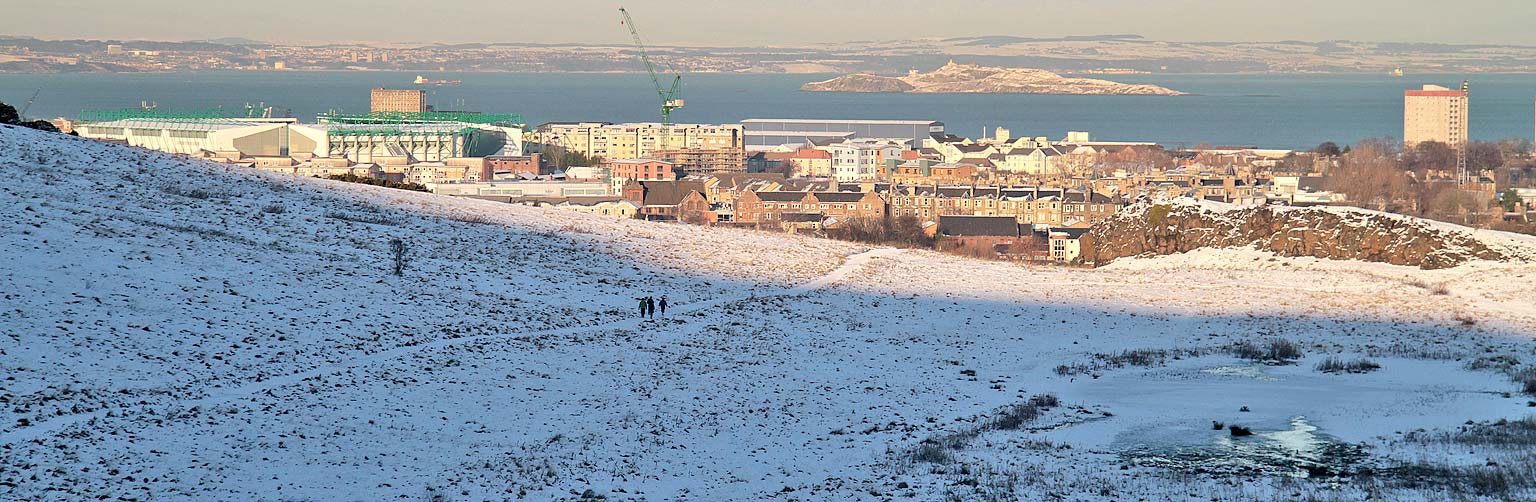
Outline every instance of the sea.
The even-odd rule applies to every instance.
[[[1536,74],[1412,74],[1404,77],[1358,74],[1271,74],[1249,75],[1168,74],[1098,76],[1127,83],[1152,83],[1193,94],[1189,96],[1105,96],[812,93],[798,90],[803,83],[830,78],[834,75],[776,74],[690,74],[683,76],[685,107],[673,113],[678,123],[731,123],[750,118],[866,119],[937,120],[952,134],[974,138],[1004,126],[1015,136],[1062,138],[1067,131],[1086,131],[1100,141],[1153,141],[1172,147],[1202,144],[1291,149],[1310,148],[1328,140],[1347,145],[1363,138],[1402,137],[1402,91],[1431,83],[1455,88],[1468,79],[1471,86],[1470,134],[1474,139],[1531,138],[1536,134]],[[221,108],[242,115],[247,105],[275,107],[279,114],[309,121],[323,112],[361,113],[367,111],[371,87],[412,88],[416,72],[215,71],[186,73],[102,74],[0,74],[0,101],[20,107],[37,93],[27,115],[34,118],[75,117],[83,110],[132,108],[148,102],[164,110]],[[648,75],[630,73],[538,74],[424,72],[431,79],[463,81],[457,86],[428,86],[429,102],[438,109],[520,114],[531,125],[555,121],[658,121],[658,95]]]

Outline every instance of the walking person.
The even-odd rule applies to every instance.
[[[660,312],[663,316],[665,316],[667,308],[668,303],[666,295],[663,295],[660,300],[659,304]]]
[[[646,297],[645,301],[646,305],[647,315],[650,319],[654,319],[655,314],[656,310],[656,305],[653,297]]]
[[[647,310],[647,298],[643,297],[639,299],[639,314],[642,319],[646,316]]]

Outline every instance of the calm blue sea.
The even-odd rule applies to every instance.
[[[1351,142],[1368,137],[1401,136],[1401,91],[1427,83],[1456,86],[1465,78],[1472,80],[1471,135],[1477,139],[1531,138],[1536,127],[1536,75],[1412,75],[1402,78],[1373,75],[1145,75],[1109,77],[1118,81],[1154,83],[1198,95],[1183,97],[846,94],[801,92],[799,84],[829,77],[820,75],[697,74],[684,76],[687,106],[673,115],[678,122],[733,122],[748,118],[901,119],[944,121],[951,133],[975,137],[986,127],[1006,126],[1016,135],[1060,137],[1068,130],[1088,130],[1099,140],[1145,140],[1172,146],[1200,143],[1288,148],[1311,147],[1323,141]],[[370,87],[408,87],[415,74],[390,72],[209,72],[164,74],[0,75],[0,101],[21,105],[38,89],[43,89],[28,115],[35,117],[75,116],[83,109],[131,107],[148,100],[166,108],[222,107],[240,111],[247,102],[278,106],[305,120],[325,111],[366,112]],[[640,74],[535,74],[431,73],[430,78],[464,80],[459,87],[430,87],[430,101],[439,108],[522,114],[532,125],[552,121],[657,121],[657,97],[647,76]]]

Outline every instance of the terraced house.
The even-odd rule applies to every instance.
[[[905,185],[887,188],[887,197],[891,205],[890,214],[894,216],[912,216],[928,221],[937,221],[940,216],[1013,216],[1022,224],[1057,226],[1080,224],[1089,225],[1113,215],[1124,204],[1119,200],[1094,192],[1056,188],[1024,187],[935,186]]]
[[[743,193],[737,200],[735,206],[735,221],[749,224],[782,222],[789,219],[804,220],[803,215],[815,215],[822,219],[833,218],[841,220],[852,218],[884,218],[887,213],[886,201],[875,192],[819,192],[763,191]]]

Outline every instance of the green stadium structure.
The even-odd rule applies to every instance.
[[[171,111],[152,109],[82,111],[77,129],[82,136],[175,153],[237,159],[251,157],[342,158],[361,163],[406,163],[440,161],[447,159],[522,154],[524,125],[520,116],[461,112],[377,113],[362,115],[323,114],[315,124],[302,124],[291,118],[258,118],[230,116],[219,110]]]

